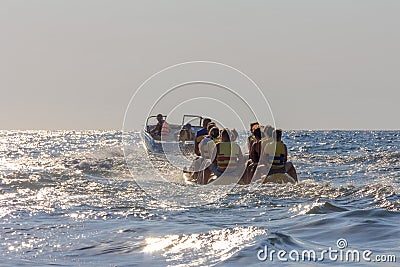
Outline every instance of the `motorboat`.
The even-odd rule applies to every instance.
[[[169,124],[170,130],[168,135],[163,134],[161,138],[154,137],[150,132],[157,124],[157,116],[153,115],[147,118],[144,128],[141,133],[141,137],[148,151],[157,153],[176,152],[194,152],[194,140],[183,141],[179,141],[179,132],[186,124],[191,123],[191,130],[195,137],[197,131],[202,128],[203,117],[198,115],[184,115],[181,124],[174,124],[167,120],[167,116],[163,116],[163,119]]]

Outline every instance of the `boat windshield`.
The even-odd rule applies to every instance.
[[[182,126],[187,124],[188,123],[195,127],[202,127],[202,122],[203,118],[201,116],[193,115],[184,115],[183,118],[182,122]]]

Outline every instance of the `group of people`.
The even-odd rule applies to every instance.
[[[202,123],[203,128],[196,132],[194,151],[198,157],[194,160],[192,167],[193,177],[198,184],[207,184],[213,173],[218,177],[227,172],[236,172],[242,165],[243,167],[244,159],[240,146],[236,142],[238,135],[237,130],[230,130],[226,128],[222,129],[219,129],[216,124],[206,117]]]
[[[248,138],[249,157],[247,161],[243,155],[240,147],[236,141],[238,134],[236,130],[220,129],[209,119],[203,119],[203,128],[196,133],[195,142],[195,154],[199,157],[195,159],[192,167],[194,168],[193,177],[200,184],[206,184],[213,173],[218,177],[225,173],[233,173],[242,175],[239,183],[243,184],[247,184],[251,183],[252,179],[261,179],[261,175],[269,175],[279,173],[287,173],[297,182],[297,173],[292,163],[287,161],[288,153],[287,147],[282,141],[282,129],[274,129],[271,125],[261,126],[258,122],[250,124],[251,134]]]
[[[296,170],[292,163],[287,161],[288,155],[288,150],[286,145],[282,141],[282,129],[274,129],[271,125],[262,126],[257,122],[251,123],[250,128],[251,134],[248,138],[247,142],[249,153],[248,159],[244,157],[240,147],[236,141],[238,134],[235,129],[231,130],[227,128],[219,129],[214,121],[208,118],[203,119],[202,128],[195,135],[190,124],[186,124],[179,133],[179,141],[184,141],[195,140],[194,153],[198,156],[194,161],[190,169],[185,171],[192,173],[192,177],[198,184],[207,184],[213,173],[218,177],[225,173],[232,173],[241,175],[239,183],[244,184],[249,184],[253,180],[261,179],[263,175],[270,175],[278,173],[286,173],[292,177],[295,181],[298,181]],[[158,124],[149,132],[156,138],[170,133],[170,127],[161,114],[157,114]]]
[[[157,123],[149,132],[152,136],[153,138],[157,140],[166,139],[166,137],[170,135],[171,131],[171,127],[164,118],[163,114],[159,114],[155,117],[157,118]],[[179,131],[178,136],[179,141],[192,141],[195,139],[195,135],[192,131],[192,126],[189,122],[187,124],[183,126],[181,130]]]
[[[283,143],[282,138],[282,129],[275,129],[270,125],[262,126],[257,122],[250,124],[251,135],[248,138],[249,158],[246,164],[246,169],[244,174],[242,177],[243,183],[250,183],[252,179],[260,179],[262,175],[269,175],[279,173],[286,173],[293,178],[296,182],[298,181],[296,169],[292,163],[287,160],[288,156],[288,150],[286,144]]]

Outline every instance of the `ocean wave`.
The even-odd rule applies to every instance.
[[[220,262],[224,265],[257,265],[256,253],[266,245],[276,248],[317,249],[335,245],[339,237],[347,238],[352,247],[369,248],[382,252],[398,253],[400,200],[398,132],[338,132],[292,131],[284,139],[290,148],[291,159],[297,168],[300,180],[297,185],[254,184],[232,188],[218,187],[218,191],[191,191],[192,187],[179,183],[183,173],[158,155],[146,154],[137,132],[132,134],[131,146],[121,149],[122,132],[80,131],[0,131],[0,218],[2,222],[0,254],[6,265],[36,264],[41,265],[49,264],[48,259],[56,259],[57,264],[70,266],[71,260],[80,265],[180,265],[195,264],[212,265]],[[201,194],[205,198],[216,197],[212,203],[189,207],[169,206],[167,201],[158,201],[138,186],[137,181],[145,182],[151,190],[167,200],[166,191],[176,189],[177,196],[193,201]],[[154,173],[158,170],[168,181],[162,180]]]
[[[214,265],[228,259],[233,255],[242,249],[255,243],[255,239],[259,236],[265,235],[267,231],[254,227],[236,227],[214,230],[204,233],[174,235],[170,235],[161,237],[147,237],[145,241],[146,245],[143,249],[143,253],[153,253],[160,251],[167,260],[169,266],[195,266]]]

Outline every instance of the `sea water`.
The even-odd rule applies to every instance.
[[[43,266],[47,265],[116,266],[245,266],[314,266],[319,263],[328,266],[343,266],[350,261],[352,266],[396,266],[400,261],[400,131],[286,131],[283,140],[289,148],[290,159],[296,166],[300,182],[296,185],[250,185],[231,188],[221,199],[208,204],[197,206],[171,206],[155,198],[135,183],[138,178],[151,177],[153,170],[147,168],[147,157],[138,132],[133,137],[133,162],[129,171],[123,151],[122,133],[118,131],[0,131],[0,266]],[[183,178],[179,172],[166,172],[175,184]],[[350,256],[359,251],[360,259]],[[191,186],[181,185],[185,189]]]

